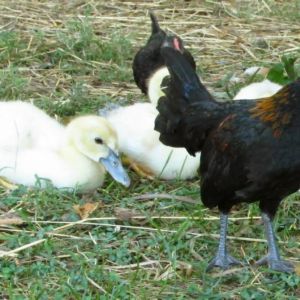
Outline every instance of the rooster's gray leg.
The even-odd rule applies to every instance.
[[[276,239],[274,231],[272,226],[272,222],[271,219],[268,214],[264,213],[262,213],[262,218],[264,225],[265,229],[265,233],[268,244],[268,254],[264,257],[257,261],[256,264],[261,265],[266,264],[272,269],[278,271],[285,272],[289,272],[287,273],[293,272],[294,268],[293,264],[287,261],[282,260],[280,257],[279,251],[276,243]]]
[[[210,262],[207,268],[208,271],[214,267],[219,267],[223,269],[227,269],[230,265],[239,264],[239,265],[243,265],[243,263],[234,258],[227,253],[226,241],[228,222],[228,214],[222,213],[221,212],[220,219],[220,237],[218,249],[216,255]]]

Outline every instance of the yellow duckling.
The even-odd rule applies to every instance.
[[[105,170],[109,172],[115,180],[126,186],[130,185],[130,179],[122,166],[118,156],[118,150],[117,135],[105,118],[97,116],[83,116],[75,118],[65,127],[60,124],[38,108],[31,104],[19,101],[13,102],[0,102],[0,176],[4,177],[11,182],[28,186],[35,185],[38,177],[41,187],[45,186],[45,179],[50,180],[55,187],[60,188],[76,189],[81,192],[89,192],[101,186],[104,180]]]

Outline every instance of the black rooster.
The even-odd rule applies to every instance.
[[[170,43],[173,47],[182,52],[194,69],[196,68],[195,62],[190,52],[183,47],[182,40],[177,36],[166,35],[166,32],[161,29],[155,16],[151,11],[149,14],[151,19],[152,25],[152,33],[145,46],[140,49],[136,54],[133,61],[132,67],[133,71],[134,79],[137,85],[145,95],[148,93],[148,82],[153,75],[157,71],[161,68],[165,66],[164,60],[160,53],[160,49],[165,39],[168,39]]]
[[[281,89],[278,93],[271,97],[255,100],[244,100],[227,103],[216,102],[203,85],[185,57],[178,51],[170,47],[162,47],[161,53],[172,77],[164,90],[165,96],[161,97],[158,103],[159,114],[155,123],[155,129],[160,132],[160,140],[167,145],[177,147],[185,147],[191,155],[201,150],[201,162],[200,166],[201,182],[201,198],[205,206],[212,208],[217,206],[221,212],[220,219],[220,240],[216,255],[209,264],[208,269],[217,266],[226,269],[232,264],[241,263],[228,254],[226,248],[226,241],[228,214],[233,205],[242,202],[252,202],[259,201],[268,245],[268,254],[256,263],[261,264],[268,264],[270,268],[280,271],[290,272],[294,269],[292,264],[280,258],[272,225],[272,220],[282,199],[298,190],[300,185],[300,79]]]

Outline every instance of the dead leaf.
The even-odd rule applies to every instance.
[[[242,37],[238,36],[238,38],[237,36],[234,42],[236,44],[244,43],[244,39]]]
[[[300,263],[296,263],[298,264],[295,264],[295,271],[296,275],[300,276]]]
[[[192,275],[193,269],[192,265],[189,263],[184,262],[182,261],[178,261],[178,267],[182,273],[186,276],[190,277]]]
[[[89,202],[82,205],[74,205],[73,208],[78,215],[79,215],[81,219],[85,219],[87,218],[99,207],[100,203],[101,202],[94,203],[96,202]]]
[[[265,67],[261,67],[258,73],[264,76],[267,76],[269,72],[270,68]]]
[[[121,208],[115,208],[114,213],[115,211],[115,215],[119,220],[126,221],[130,220],[134,217],[141,216],[137,211],[131,209]]]
[[[24,220],[20,218],[17,214],[13,213],[7,213],[0,216],[0,226],[3,225],[19,225],[24,223]]]

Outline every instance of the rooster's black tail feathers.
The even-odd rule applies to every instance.
[[[185,105],[189,105],[204,100],[212,100],[213,98],[204,86],[200,81],[196,73],[189,62],[187,60],[180,52],[170,47],[161,47],[161,53],[164,58],[166,66],[167,66],[171,76],[168,91],[170,91],[173,99],[170,101],[174,101],[174,96],[175,90],[177,94],[177,98],[183,98]]]
[[[183,54],[179,51],[164,45],[161,49],[161,54],[170,73],[170,78],[163,90],[166,95],[159,99],[157,108],[159,112],[155,122],[155,130],[160,131],[160,139],[164,144],[175,147],[185,147],[190,154],[193,154],[202,147],[205,136],[205,126],[196,133],[192,122],[194,118],[199,119],[199,113],[203,107],[210,106],[214,103],[213,98],[201,82],[191,65]]]
[[[172,78],[176,78],[179,81],[183,83],[194,85],[196,88],[199,84],[199,80],[198,77],[194,71],[190,64],[182,54],[177,50],[173,48],[167,46],[163,46],[161,49],[161,53],[164,58],[166,66],[167,66],[169,71]]]

